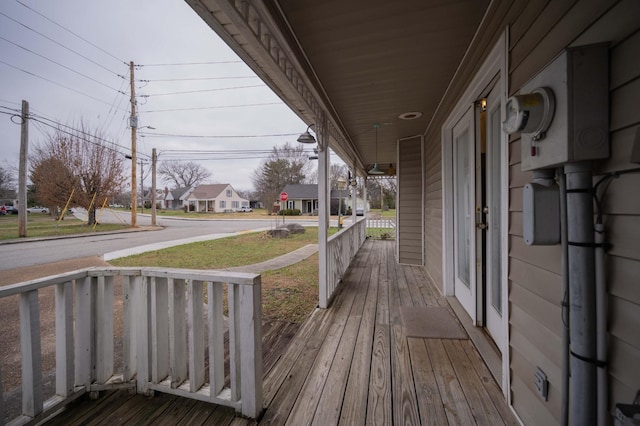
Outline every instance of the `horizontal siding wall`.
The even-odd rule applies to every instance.
[[[611,158],[596,163],[597,174],[637,167],[628,162],[632,144],[640,125],[640,109],[636,106],[640,93],[640,3],[635,0],[619,1],[586,0],[571,2],[530,1],[517,19],[510,23],[510,94],[516,93],[520,87],[567,46],[604,42],[611,42]],[[511,375],[512,405],[525,424],[559,424],[561,409],[561,337],[562,331],[561,308],[561,254],[559,246],[531,247],[524,244],[522,237],[522,187],[533,178],[531,173],[520,171],[520,140],[514,137],[510,143],[509,257]],[[612,180],[604,200],[605,226],[612,246],[607,263],[608,270],[610,353],[610,408],[619,402],[630,403],[640,386],[640,372],[637,368],[640,351],[640,288],[637,284],[640,273],[640,174],[628,174]],[[544,401],[534,392],[533,375],[536,367],[542,368],[550,379],[549,401]]]
[[[397,203],[398,225],[398,259],[400,263],[418,265],[423,265],[423,258],[422,199],[423,190],[422,185],[422,138],[418,136],[398,141],[398,199]]]

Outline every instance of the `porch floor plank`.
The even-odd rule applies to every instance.
[[[394,257],[394,241],[366,241],[351,265],[328,310],[315,309],[301,326],[265,323],[263,341],[265,412],[259,424],[324,425],[378,424],[383,425],[416,424],[450,425],[461,424],[517,424],[498,385],[470,340],[423,339],[406,337],[399,309],[405,306],[441,306],[452,311],[448,301],[433,284],[427,271],[420,267],[398,264]],[[234,416],[233,409],[157,393],[151,398],[120,391],[109,393],[98,401],[80,401],[48,424],[84,424],[91,425],[115,423],[197,425],[212,424],[244,426],[255,425],[255,421]]]

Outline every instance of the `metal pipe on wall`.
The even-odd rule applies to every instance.
[[[569,423],[569,407],[570,373],[569,369],[570,359],[570,350],[569,331],[570,327],[569,310],[569,287],[568,264],[567,222],[566,179],[563,168],[558,168],[557,173],[560,199],[561,241],[562,263],[562,320],[563,324],[562,333],[562,385],[561,426],[567,426]]]
[[[597,422],[598,426],[607,426],[610,417],[607,405],[607,395],[608,391],[607,380],[608,373],[606,365],[607,357],[607,296],[605,259],[606,255],[604,246],[605,242],[605,236],[604,225],[596,222],[594,238],[596,244],[595,253],[595,278],[597,333],[596,341],[598,366],[597,371]]]
[[[566,177],[567,191],[567,219],[570,316],[571,380],[570,405],[570,419],[573,424],[580,425],[593,424],[596,414],[596,323],[595,278],[594,221],[592,186],[592,168],[590,162],[567,163],[564,169]]]

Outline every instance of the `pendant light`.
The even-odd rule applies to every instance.
[[[371,168],[368,172],[369,175],[381,175],[385,173],[383,171],[379,169],[377,162],[378,152],[378,131],[379,125],[377,122],[374,126],[374,127],[376,131],[375,135],[376,149],[376,155],[375,157],[376,161],[374,164],[373,168]]]

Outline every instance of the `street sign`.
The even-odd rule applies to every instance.
[[[283,201],[287,201],[288,199],[288,194],[285,192],[281,192],[280,195],[280,200]]]

